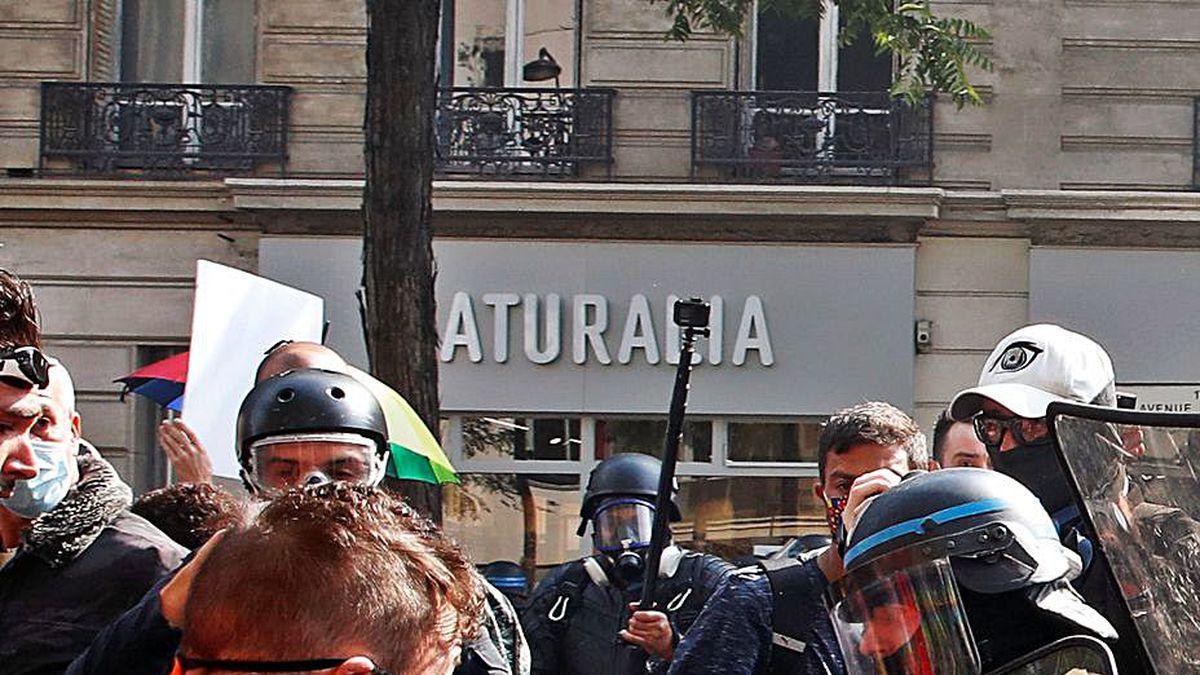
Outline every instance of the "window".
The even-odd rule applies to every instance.
[[[711,553],[729,560],[736,560],[753,554],[756,545],[779,545],[790,538],[810,533],[827,534],[824,506],[816,501],[812,491],[813,477],[770,477],[734,476],[726,477],[681,478],[679,501],[684,520],[671,526],[675,541],[686,548]]]
[[[125,401],[133,406],[134,432],[134,475],[126,478],[136,494],[164,486],[169,482],[169,463],[157,440],[157,431],[160,424],[172,414],[159,404],[141,395],[129,395]],[[140,368],[182,352],[186,348],[161,346],[137,346],[136,351],[136,368]]]
[[[820,20],[797,19],[761,5],[757,13],[754,49],[754,88],[761,91],[887,91],[891,84],[892,67],[890,53],[877,54],[870,34],[859,35],[849,46],[838,45],[838,35],[844,24],[840,19],[837,6],[827,1],[825,14]]]
[[[730,422],[729,427],[729,441],[728,458],[735,462],[817,462],[817,443],[820,432],[820,423],[768,422]]]
[[[478,561],[510,560],[540,574],[563,562],[591,553],[591,539],[577,537],[578,515],[589,473],[599,460],[624,451],[660,455],[666,430],[666,417],[580,416],[568,417],[509,414],[448,415],[442,442],[464,483],[444,490],[445,525]],[[819,424],[806,420],[689,419],[685,423],[677,472],[683,521],[673,525],[676,541],[685,546],[735,559],[751,555],[757,545],[779,545],[805,533],[825,533],[824,510],[812,494]]]
[[[462,418],[463,452],[466,458],[478,460],[579,460],[581,443],[580,422],[578,418],[480,417]]]
[[[576,534],[581,498],[578,474],[525,475],[514,473],[478,473],[463,475],[461,485],[448,485],[443,488],[443,520],[446,533],[464,544],[479,564],[502,560],[518,562],[537,579],[556,566],[580,556],[579,540]]]
[[[245,84],[255,82],[256,4],[253,0],[122,0],[121,81],[126,82],[161,83]]]
[[[637,452],[651,455],[661,459],[667,430],[667,420],[600,419],[595,422],[595,438],[596,458],[601,460],[622,452]],[[704,421],[685,421],[683,437],[679,450],[679,462],[707,462],[712,460],[712,423]]]
[[[454,4],[453,85],[459,87],[498,87],[555,86],[553,81],[539,83],[525,82],[522,76],[522,65],[538,57],[541,49],[545,48],[563,69],[559,81],[563,87],[574,87],[576,31],[575,3],[549,0],[457,0]]]

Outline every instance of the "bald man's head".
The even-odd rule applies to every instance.
[[[41,395],[56,401],[68,414],[76,414],[76,398],[75,389],[72,378],[65,366],[56,358],[50,357],[47,359],[50,364],[48,375],[49,382],[46,388],[37,392]]]
[[[270,352],[261,362],[255,376],[256,383],[284,372],[304,368],[318,368],[338,372],[345,372],[347,365],[343,358],[330,348],[313,342],[289,342]]]
[[[31,391],[31,397],[39,408],[39,415],[30,432],[34,439],[49,443],[59,444],[64,452],[70,453],[71,459],[69,463],[70,479],[72,485],[79,481],[79,472],[73,457],[78,455],[81,436],[81,418],[76,409],[76,399],[73,381],[66,367],[56,359],[49,358],[50,366],[48,373],[49,384],[44,388]]]

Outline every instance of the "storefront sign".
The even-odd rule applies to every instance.
[[[1032,320],[1058,323],[1070,329],[1087,334],[1104,346],[1111,356],[1118,381],[1157,384],[1200,382],[1200,342],[1194,338],[1200,325],[1200,293],[1195,292],[1200,278],[1200,250],[1127,250],[1098,247],[1034,247],[1030,253],[1030,280],[1029,313]]]
[[[893,245],[688,244],[471,240],[435,240],[441,400],[445,412],[665,415],[678,355],[678,330],[669,319],[675,298],[702,297],[713,303],[712,336],[698,340],[688,413],[717,416],[821,416],[863,400],[886,400],[908,410],[913,400],[914,247]],[[260,269],[264,275],[325,297],[330,329],[329,343],[358,364],[365,361],[359,310],[354,294],[361,280],[361,242],[356,239],[267,238],[260,243]]]
[[[1150,385],[1134,384],[1134,385],[1117,385],[1117,391],[1136,396],[1136,409],[1145,411],[1181,413],[1193,413],[1200,412],[1200,384],[1178,385]]]
[[[625,305],[629,308],[624,318],[610,315],[608,297],[596,294],[579,294],[568,298],[570,333],[564,336],[563,299],[557,294],[484,293],[474,300],[467,291],[455,292],[442,333],[440,360],[449,364],[461,355],[477,364],[485,359],[480,331],[491,327],[492,359],[497,363],[508,363],[510,351],[510,323],[516,313],[521,319],[519,326],[523,357],[533,364],[546,365],[568,356],[576,364],[594,363],[603,366],[616,364],[627,365],[636,359],[648,365],[659,365],[665,352],[667,364],[676,365],[679,359],[679,329],[672,321],[673,309],[678,297],[670,294],[661,300],[662,322],[656,325],[650,301],[645,294],[634,294]],[[741,305],[729,359],[733,366],[745,365],[752,350],[759,366],[771,366],[775,362],[762,301],[758,295],[749,295]],[[692,362],[719,365],[725,362],[725,299],[718,294],[708,299],[712,309],[707,349],[695,354]],[[491,323],[479,320],[475,308],[485,305],[493,316]]]

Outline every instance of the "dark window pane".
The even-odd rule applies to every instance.
[[[623,452],[639,452],[661,458],[667,427],[666,420],[601,419],[596,421],[596,435],[595,450],[597,459],[601,460]],[[685,421],[683,438],[680,447],[679,461],[692,462],[710,462],[712,457],[712,423],[707,421]]]
[[[468,459],[569,460],[578,460],[581,442],[580,423],[577,418],[552,418],[464,417],[462,421],[464,453]]]
[[[125,82],[152,82],[179,83],[182,79],[184,44],[184,0],[124,0],[122,9],[121,80]]]
[[[462,544],[473,559],[481,564],[501,560],[517,562],[538,577],[556,566],[579,557],[580,541],[576,533],[579,522],[580,498],[578,475],[527,475],[507,473],[503,474],[462,474],[460,485],[443,485],[443,514],[445,532]]]
[[[818,21],[811,19],[798,19],[782,15],[777,10],[767,9],[759,11],[757,27],[756,64],[756,89],[761,90],[787,90],[816,91],[818,79]]]
[[[202,37],[203,43],[202,82],[213,84],[247,84],[255,82],[255,61],[256,21],[254,0],[204,0]]]
[[[820,424],[813,422],[798,423],[792,422],[757,422],[753,423],[729,423],[728,458],[732,461],[755,462],[817,462],[817,442],[820,431]]]
[[[683,521],[671,525],[676,542],[687,548],[712,553],[732,561],[751,555],[755,545],[781,545],[791,538],[806,534],[828,534],[823,507],[816,501],[811,488],[814,478],[748,477],[716,478],[682,478],[679,499]]]
[[[838,62],[838,91],[888,91],[892,82],[892,60],[891,53],[886,51],[877,55],[873,38],[868,31],[862,31],[851,44],[839,47]]]

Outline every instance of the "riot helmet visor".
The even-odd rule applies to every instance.
[[[376,485],[382,477],[385,467],[374,440],[359,435],[348,433],[312,433],[266,437],[253,443],[250,448],[250,481],[259,489],[268,494],[276,494],[294,487],[323,484],[334,481],[344,481],[371,486]]]
[[[898,551],[846,576],[830,589],[831,608],[830,615],[850,675],[874,675],[881,672],[890,675],[976,675],[981,669],[980,659],[969,628],[967,615],[957,590],[957,585],[948,559],[921,560],[905,551]]]
[[[643,548],[649,545],[653,528],[655,509],[645,501],[633,499],[614,499],[601,504],[593,518],[594,534],[594,543],[597,550],[608,553]]]

